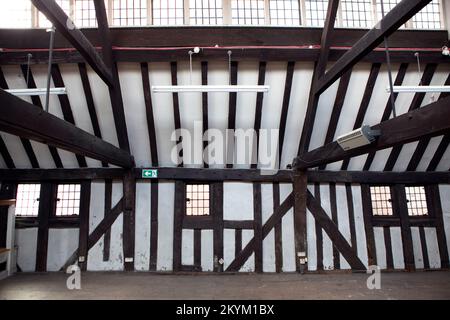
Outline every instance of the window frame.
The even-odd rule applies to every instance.
[[[370,184],[368,185],[369,189],[369,193],[370,205],[371,215],[372,219],[392,219],[399,218],[399,215],[397,211],[397,207],[395,204],[396,196],[395,198],[394,192],[395,192],[393,184]],[[373,201],[371,189],[373,187],[389,187],[390,193],[390,200],[392,211],[392,215],[375,215],[374,212],[373,205]]]
[[[183,188],[184,192],[183,197],[183,217],[186,219],[196,219],[194,220],[202,219],[207,220],[212,219],[213,213],[212,207],[213,199],[213,194],[214,194],[212,190],[214,184],[210,181],[199,181],[195,180],[197,181],[185,181],[184,184]],[[208,215],[188,215],[187,212],[187,186],[189,185],[208,185],[209,187],[209,198],[208,196],[209,206]]]

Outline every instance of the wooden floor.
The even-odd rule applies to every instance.
[[[306,275],[288,274],[271,274],[205,275],[173,275],[141,273],[116,273],[93,272],[83,273],[81,279],[81,290],[67,290],[66,285],[67,274],[62,273],[18,274],[0,282],[0,299],[450,299],[450,271],[434,271],[436,272],[394,273],[382,273],[381,290],[368,290],[366,286],[367,274],[310,274]]]

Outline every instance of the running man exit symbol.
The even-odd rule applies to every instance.
[[[156,169],[143,169],[142,172],[142,178],[157,178],[158,176],[158,170]]]

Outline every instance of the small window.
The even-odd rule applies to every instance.
[[[326,18],[328,6],[328,0],[305,0],[306,12],[306,22],[308,26],[319,27],[323,27]]]
[[[265,22],[265,15],[264,0],[231,0],[231,10],[232,24],[239,25],[263,25]]]
[[[372,8],[371,0],[341,0],[342,19],[342,23],[343,27],[367,28],[372,25],[371,12],[371,6]]]
[[[22,217],[38,217],[39,207],[40,190],[41,184],[19,184],[17,190],[15,215]]]
[[[71,15],[71,9],[70,0],[56,0],[56,2],[63,10],[67,15],[68,17],[72,18]],[[39,12],[38,17],[38,26],[41,28],[49,28],[51,27],[51,23],[50,22],[45,16],[42,12]]]
[[[218,25],[223,24],[223,7],[222,0],[190,0],[189,12],[190,24],[193,25]]]
[[[442,27],[441,23],[440,4],[440,0],[434,0],[431,2],[420,11],[412,18],[413,28],[420,29],[441,29]]]
[[[422,186],[409,186],[405,188],[407,201],[408,213],[409,216],[421,216],[428,215],[428,208],[427,204],[425,188]]]
[[[78,28],[85,27],[96,27],[97,23],[95,7],[93,0],[75,0],[75,24]],[[106,6],[108,2],[106,0],[105,5]]]
[[[113,14],[112,21],[114,26],[143,26],[147,25],[147,0],[114,0],[112,14]]]
[[[374,21],[374,24],[381,20],[383,17],[383,10],[385,15],[393,9],[401,0],[383,0],[383,6],[382,8],[381,0],[377,0],[376,8],[377,18],[378,21]],[[401,29],[404,28],[405,28],[405,24],[400,27]]]
[[[300,21],[299,0],[270,0],[269,4],[270,10],[270,20],[272,25],[280,25],[291,26],[295,25],[296,26],[300,25]]]
[[[370,191],[372,207],[372,212],[374,216],[392,216],[393,212],[390,187],[388,186],[371,186]]]
[[[210,215],[210,188],[209,184],[186,184],[186,216],[205,216]]]
[[[183,0],[153,0],[152,5],[153,3],[153,25],[184,25],[184,9]]]
[[[56,210],[55,215],[62,217],[71,216],[75,216],[79,215],[80,201],[80,192],[81,188],[79,184],[60,184],[57,189]]]
[[[0,20],[0,28],[30,28],[32,25],[32,16],[31,12],[32,6],[30,0],[16,0],[12,1],[1,1]]]

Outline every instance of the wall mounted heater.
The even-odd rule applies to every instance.
[[[450,86],[393,86],[393,92],[396,93],[426,93],[430,92],[431,93],[450,92]],[[391,92],[390,87],[387,87],[386,90],[389,94]]]
[[[4,90],[7,92],[14,95],[19,96],[35,96],[46,95],[47,93],[47,89],[45,88],[37,88],[35,89],[10,89]],[[66,89],[65,87],[61,87],[59,88],[50,88],[49,93],[50,94],[57,95],[61,95],[66,94]]]

